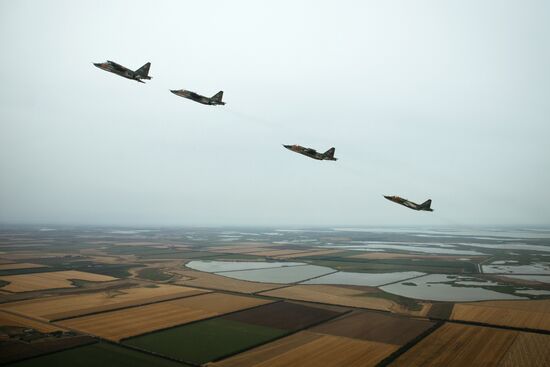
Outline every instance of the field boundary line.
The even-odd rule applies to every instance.
[[[381,287],[386,286],[392,284],[398,283],[415,279],[426,276],[427,275],[431,275],[428,273],[423,273],[423,275],[420,275],[409,278],[396,281],[383,284],[375,286],[373,287]]]
[[[238,312],[245,311],[257,308],[264,306],[268,304],[273,304],[283,302],[283,300],[279,300],[272,302],[258,305],[233,311],[225,313],[221,313],[201,319],[196,320],[189,322],[184,323],[170,326],[146,332],[141,334],[137,334],[132,336],[119,339],[119,343],[135,338],[140,337],[158,332],[167,330],[196,323],[213,319],[219,317],[230,315]]]
[[[425,338],[429,336],[444,324],[444,321],[436,321],[434,325],[416,337],[411,340],[407,343],[403,345],[398,349],[382,360],[375,366],[377,367],[384,367],[389,365],[392,363],[402,355],[406,353]]]
[[[550,335],[550,330],[539,329],[535,329],[523,327],[518,327],[502,325],[498,325],[480,322],[463,320],[453,320],[449,319],[444,321],[451,323],[462,324],[467,325],[484,327],[515,331],[533,333],[546,335]],[[433,320],[442,320],[444,319],[434,319]]]
[[[128,309],[156,304],[171,301],[198,296],[206,294],[209,294],[209,292],[202,292],[202,293],[187,295],[183,295],[176,297],[167,299],[159,300],[132,305],[129,305],[116,308],[116,307],[111,309],[105,310],[95,311],[81,314],[73,316],[63,317],[55,319],[50,320],[50,322],[56,322],[74,319],[87,316],[91,316],[100,314]]]
[[[338,318],[344,317],[354,310],[346,310],[326,319],[319,321],[307,326],[294,330],[290,330],[286,333],[269,341],[262,343],[261,342],[255,345],[247,347],[242,349],[225,355],[208,362],[208,363],[217,362],[221,360],[226,359],[239,354],[253,349],[276,341],[290,336],[295,334],[312,328],[317,326],[331,321]]]

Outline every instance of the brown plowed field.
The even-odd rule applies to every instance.
[[[496,325],[545,330],[550,331],[550,300],[535,300],[533,301],[496,301],[455,304],[451,317],[454,320],[460,320],[484,323]]]
[[[235,313],[224,317],[225,319],[263,326],[289,330],[298,330],[334,317],[343,313],[341,312],[315,307],[311,307],[299,304],[288,302],[277,302],[260,307]]]
[[[22,314],[47,320],[53,320],[74,317],[86,314],[155,302],[199,294],[208,292],[209,291],[186,287],[167,285],[160,285],[154,288],[150,287],[129,288],[127,289],[105,292],[101,292],[86,294],[51,297],[1,304],[0,309],[5,309]]]
[[[64,328],[46,323],[33,320],[6,312],[0,310],[0,326],[16,326],[23,327],[32,328],[41,332],[46,333],[52,332],[58,330],[65,330]]]
[[[422,316],[426,314],[429,309],[430,304],[423,304],[421,311],[410,311],[390,299],[382,298],[368,295],[369,292],[380,292],[376,289],[366,291],[367,287],[347,287],[323,285],[295,285],[297,286],[288,287],[265,292],[261,294],[275,297],[298,300],[323,303],[346,306],[365,308],[412,314]]]
[[[125,309],[108,312],[61,321],[59,324],[74,329],[115,341],[132,336],[143,334],[152,331],[191,322],[226,313],[265,304],[272,301],[255,298],[223,294],[213,293],[207,294]]]
[[[211,273],[189,270],[171,270],[170,273],[174,273],[183,277],[175,282],[175,284],[179,284],[219,290],[224,290],[245,293],[252,293],[264,291],[282,286],[279,284],[263,283],[251,282],[242,280],[234,279]]]
[[[70,280],[74,279],[100,282],[116,280],[118,279],[110,276],[70,270],[68,271],[64,271],[41,273],[37,273],[6,276],[0,276],[0,280],[6,281],[11,283],[1,288],[4,290],[12,292],[23,292],[48,289],[61,288],[69,288],[74,287]]]
[[[404,366],[408,367],[419,366],[499,366],[499,361],[512,345],[520,332],[499,329],[466,325],[446,323],[393,362],[390,366]]]
[[[4,264],[0,265],[0,270],[7,270],[24,269],[37,268],[46,267],[45,265],[29,263],[13,263],[9,264]]]
[[[398,346],[380,343],[335,336],[319,334],[303,331],[291,336],[252,350],[220,362],[213,364],[214,366],[241,367],[253,366],[258,367],[309,366],[313,367],[322,366],[352,366],[363,367],[374,366],[383,359],[396,350]]]
[[[339,336],[372,341],[389,344],[403,345],[410,341],[432,327],[435,323],[430,321],[410,318],[377,312],[361,311],[320,325],[311,329],[311,331],[324,334]]]

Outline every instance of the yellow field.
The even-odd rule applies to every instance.
[[[245,293],[254,293],[280,287],[280,284],[260,283],[229,278],[216,274],[190,270],[175,270],[169,272],[172,274],[176,274],[182,277],[173,284],[182,284],[188,286],[192,286],[220,290],[224,290]]]
[[[111,340],[116,341],[132,336],[138,335],[152,331],[198,320],[260,305],[269,303],[272,301],[249,297],[215,293],[196,296],[114,311],[60,321],[60,325]]]
[[[471,321],[490,324],[523,328],[537,329],[550,331],[550,300],[532,300],[527,301],[496,301],[455,304],[451,317],[454,320],[460,320]]]
[[[504,367],[526,366],[550,366],[550,335],[546,335],[531,333],[524,333],[522,332],[516,339],[512,346],[500,361],[499,364]]]
[[[45,265],[29,263],[12,263],[8,264],[1,264],[0,266],[0,270],[7,270],[24,269],[37,268],[46,267]]]
[[[26,274],[6,276],[0,276],[0,279],[11,283],[1,288],[3,290],[13,292],[23,292],[48,289],[61,288],[67,288],[74,287],[70,280],[73,279],[102,282],[116,280],[116,278],[109,276],[70,270],[72,271],[64,271]]]
[[[344,287],[325,285],[298,285],[290,287],[277,289],[272,291],[262,292],[263,295],[288,299],[324,303],[338,305],[390,311],[392,312],[412,314],[420,316],[424,316],[429,310],[430,304],[424,303],[421,311],[409,311],[402,306],[391,300],[368,295],[364,290]]]
[[[263,367],[310,366],[314,367],[321,366],[366,366],[374,366],[383,359],[400,347],[394,345],[337,336],[319,334],[306,331],[303,331],[293,335],[216,363],[211,364],[212,366],[235,367]]]
[[[518,333],[514,331],[447,323],[421,341],[395,361],[391,366],[498,366],[496,362],[512,344]]]
[[[52,332],[58,330],[66,330],[62,328],[54,325],[53,325],[33,320],[6,312],[0,310],[0,326],[16,326],[28,328],[32,328],[41,332],[47,333]]]
[[[160,285],[154,288],[147,287],[131,288],[122,290],[76,295],[72,295],[43,298],[0,304],[0,309],[4,309],[24,315],[47,320],[53,320],[72,317],[97,312],[138,305],[194,295],[209,292],[205,290],[200,290],[193,288],[168,285]]]

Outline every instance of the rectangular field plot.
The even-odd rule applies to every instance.
[[[213,366],[236,367],[265,367],[308,366],[315,367],[319,366],[334,367],[340,366],[363,367],[374,366],[389,355],[398,349],[398,346],[375,342],[336,336],[313,333],[308,331],[303,331],[290,336],[212,364]]]
[[[68,288],[75,287],[70,280],[76,280],[95,281],[100,282],[116,280],[116,278],[109,276],[77,271],[68,270],[70,271],[62,271],[16,275],[6,276],[0,276],[0,280],[8,282],[10,283],[0,289],[12,292],[23,292],[48,289],[63,288]]]
[[[531,300],[529,301],[496,301],[456,304],[453,309],[451,317],[454,320],[463,320],[502,326],[509,326],[523,328],[536,329],[550,331],[550,300]]]
[[[227,313],[270,303],[272,301],[256,298],[215,293],[211,293],[136,307],[113,311],[61,321],[58,324],[115,341],[153,331],[187,323]]]
[[[309,331],[325,334],[352,338],[389,344],[404,345],[428,330],[436,324],[427,320],[416,319],[384,313],[365,311],[360,311],[333,321],[329,321],[311,329]]]
[[[447,323],[421,341],[396,360],[390,366],[505,366],[544,366],[550,364],[550,335],[539,334],[483,327]]]
[[[72,295],[42,298],[28,300],[17,302],[7,303],[0,305],[0,309],[5,309],[25,315],[46,320],[56,320],[120,308],[190,296],[209,292],[202,290],[181,286],[163,285],[159,285],[155,287],[140,287],[118,290],[77,295]]]
[[[185,367],[186,365],[161,358],[137,351],[107,343],[98,343],[90,345],[71,349],[34,358],[9,365],[15,367],[49,367],[60,366],[83,367],[95,367],[99,366],[112,367],[124,367],[128,366],[137,367],[148,367],[152,366],[159,367]]]
[[[189,362],[200,364],[218,359],[267,342],[292,332],[340,315],[345,311],[336,307],[325,308],[319,307],[311,307],[299,304],[287,302],[277,302],[204,321],[165,330],[125,340],[124,343],[159,354]]]
[[[6,312],[0,311],[0,326],[14,326],[18,327],[31,328],[43,333],[47,333],[52,332],[59,330],[65,331],[65,329],[54,325],[29,319],[22,316],[16,315]]]
[[[288,333],[286,330],[250,324],[219,318],[213,319],[169,329],[164,330],[154,333],[128,339],[123,343],[173,358],[198,364],[204,363],[266,342]]]
[[[277,302],[260,307],[231,314],[223,317],[224,319],[262,326],[283,329],[291,331],[302,329],[343,314],[347,310],[340,308],[328,306],[330,308],[319,306],[310,306],[284,301],[286,302]]]

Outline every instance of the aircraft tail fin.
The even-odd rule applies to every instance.
[[[149,62],[148,62],[138,69],[135,72],[136,75],[144,79],[150,79],[150,77],[148,75],[151,63]]]
[[[223,91],[219,91],[219,92],[215,94],[215,95],[211,97],[212,100],[217,102],[221,102],[223,97]]]
[[[430,209],[431,205],[432,201],[433,200],[429,199],[428,200],[421,204],[420,206],[425,209]]]
[[[331,148],[324,153],[325,156],[332,159],[334,158],[335,148],[333,147]]]

